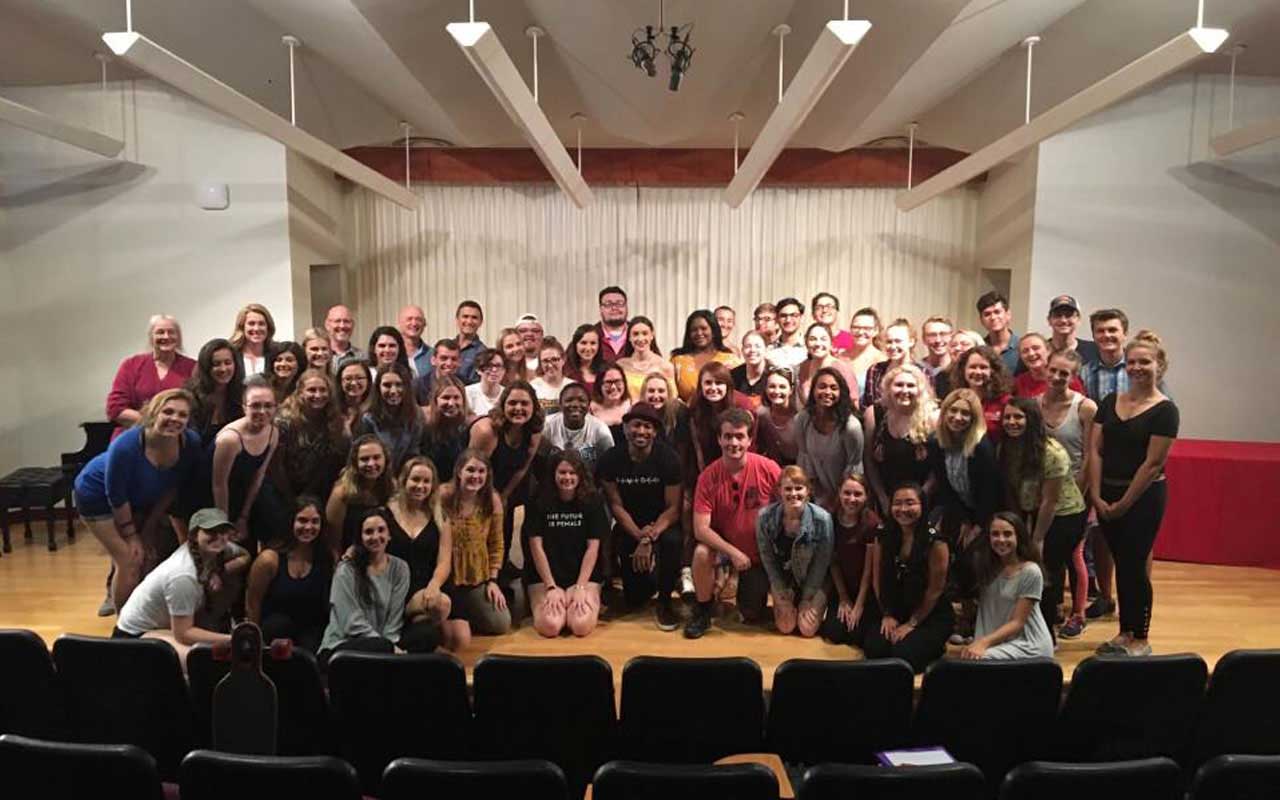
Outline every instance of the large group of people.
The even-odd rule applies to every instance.
[[[324,658],[341,649],[414,652],[464,648],[472,636],[501,636],[527,619],[542,636],[589,636],[601,617],[652,607],[656,626],[696,640],[723,619],[859,647],[869,656],[899,656],[921,671],[951,646],[962,659],[1043,657],[1119,607],[1118,631],[1098,652],[1118,656],[1148,653],[1152,598],[1149,559],[1167,498],[1163,467],[1180,419],[1163,387],[1168,359],[1159,336],[1147,329],[1129,336],[1129,320],[1118,308],[1089,315],[1094,342],[1076,337],[1082,310],[1069,294],[1051,300],[1046,334],[1013,332],[1008,299],[990,291],[976,302],[985,335],[932,315],[919,325],[863,307],[842,318],[839,298],[822,291],[806,306],[794,296],[756,306],[744,332],[730,306],[689,313],[681,342],[664,356],[652,320],[632,313],[626,291],[613,285],[598,292],[600,319],[578,326],[561,344],[531,312],[483,343],[483,308],[471,299],[458,304],[451,334],[430,342],[424,310],[411,304],[356,347],[351,309],[337,305],[298,342],[280,341],[269,309],[250,303],[237,313],[230,338],[205,342],[194,360],[184,355],[179,321],[163,314],[150,319],[148,351],[124,358],[105,404],[117,436],[75,481],[79,513],[113,560],[104,614],[118,613],[115,635],[164,637],[178,648],[225,639],[232,616],[259,622],[269,638],[288,638]]]

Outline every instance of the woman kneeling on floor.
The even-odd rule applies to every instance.
[[[826,588],[833,547],[833,527],[830,513],[810,500],[810,482],[803,469],[795,465],[784,468],[779,483],[780,500],[765,507],[757,516],[756,535],[761,561],[769,580],[775,625],[780,633],[787,634],[797,631],[805,638],[816,635],[826,612]]]
[[[526,522],[530,555],[525,570],[535,629],[544,637],[557,637],[567,626],[575,636],[586,636],[595,629],[599,616],[601,584],[599,554],[601,537],[609,534],[609,523],[600,494],[595,489],[582,459],[575,451],[565,450],[550,458],[549,469],[552,479],[544,488],[543,495],[534,505]]]
[[[189,648],[200,642],[218,643],[230,640],[229,634],[215,629],[229,626],[231,601],[239,596],[243,577],[250,560],[247,551],[228,540],[237,528],[219,508],[204,508],[190,517],[186,546],[179,548],[144,578],[121,609],[112,638],[154,638],[166,640],[176,649],[185,669],[185,658]],[[198,613],[202,624],[196,625]]]

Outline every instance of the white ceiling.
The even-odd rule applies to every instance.
[[[1045,38],[1037,48],[1033,108],[1043,110],[1194,24],[1196,0],[851,0],[852,16],[869,19],[874,26],[790,144],[840,150],[902,133],[907,122],[919,120],[921,140],[968,150],[979,147],[1021,122],[1025,60],[1019,41],[1035,32]],[[288,113],[288,60],[279,36],[291,32],[304,40],[297,67],[298,124],[340,147],[385,143],[399,136],[398,120],[409,120],[417,135],[440,137],[463,146],[524,146],[522,139],[443,28],[466,17],[468,0],[134,0],[134,28],[281,114]],[[733,139],[729,113],[742,110],[742,142],[749,143],[777,100],[777,40],[769,31],[787,22],[785,77],[795,72],[825,20],[841,15],[843,0],[666,0],[666,25],[693,23],[694,62],[679,93],[668,92],[664,62],[656,79],[647,78],[628,61],[632,30],[657,21],[658,0],[475,0],[478,19],[490,22],[524,75],[532,81],[532,56],[525,28],[536,23],[548,33],[540,42],[539,80],[542,107],[565,141],[575,137],[571,113],[585,112],[584,145],[595,147],[728,146]],[[124,28],[124,0],[0,0],[0,86],[97,81],[100,33]],[[1280,76],[1280,0],[1207,0],[1207,24],[1232,28],[1232,42],[1253,43],[1239,61],[1240,74]],[[1201,60],[1196,69],[1222,71],[1230,60],[1221,55]],[[110,66],[112,79],[130,75],[116,62]]]

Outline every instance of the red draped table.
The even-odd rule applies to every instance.
[[[1155,546],[1155,558],[1169,560],[1222,565],[1280,567],[1280,521],[1275,500],[1280,496],[1280,443],[1263,443],[1176,439],[1165,467],[1169,486],[1169,504]]]

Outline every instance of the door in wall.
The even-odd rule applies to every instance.
[[[311,326],[322,328],[329,308],[342,302],[342,288],[341,284],[342,268],[340,264],[313,264],[310,268],[311,314]]]

